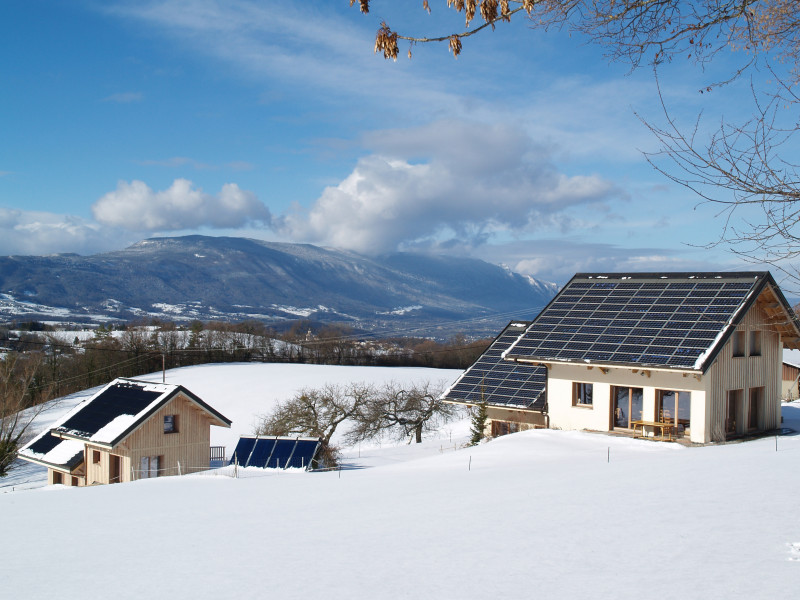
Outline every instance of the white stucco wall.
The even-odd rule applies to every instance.
[[[687,391],[691,393],[691,423],[690,438],[692,442],[703,443],[711,440],[706,440],[706,408],[704,383],[692,374],[685,376],[681,373],[638,369],[635,373],[631,368],[611,368],[604,372],[596,367],[552,364],[549,369],[548,386],[548,405],[551,427],[560,429],[609,431],[611,427],[612,401],[612,386],[643,388],[643,420],[655,420],[656,390]],[[574,382],[593,383],[593,406],[572,406],[572,386]]]

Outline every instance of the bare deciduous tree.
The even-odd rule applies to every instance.
[[[49,399],[49,395],[46,390],[34,389],[37,370],[43,359],[42,353],[31,353],[21,354],[13,352],[7,354],[0,362],[0,477],[5,476],[12,470],[18,447],[24,442],[31,424]],[[40,403],[33,407],[34,402]]]
[[[335,462],[336,449],[331,446],[331,439],[341,424],[357,415],[375,393],[374,387],[361,383],[355,383],[345,386],[328,384],[318,389],[307,388],[300,391],[290,400],[280,403],[272,413],[262,417],[255,431],[257,435],[307,435],[321,438],[324,456],[331,462]]]
[[[409,437],[409,443],[412,435],[416,443],[421,443],[423,431],[438,427],[452,418],[457,412],[457,408],[440,400],[442,386],[426,382],[405,387],[393,382],[387,384],[376,393],[369,397],[363,407],[354,417],[354,425],[347,436],[349,444],[381,437],[384,433],[395,431],[402,437]]]

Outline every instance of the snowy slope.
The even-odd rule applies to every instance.
[[[259,415],[270,413],[276,402],[288,399],[303,387],[320,387],[328,383],[343,385],[352,382],[381,384],[385,382],[411,383],[425,381],[451,383],[462,371],[421,368],[363,367],[295,364],[243,363],[226,363],[222,364],[202,365],[169,370],[166,374],[166,382],[184,386],[233,421],[231,428],[211,427],[211,445],[226,446],[230,456],[241,434],[253,434]],[[99,386],[55,401],[39,415],[30,430],[31,434],[38,434],[83,401],[89,398],[103,386]],[[8,477],[0,480],[0,491],[12,487],[36,487],[46,484],[46,468],[20,461],[22,465]],[[161,372],[136,378],[144,381],[162,382]]]
[[[58,487],[0,494],[4,538],[14,542],[0,545],[0,596],[7,598],[77,598],[256,598],[397,599],[414,598],[473,599],[497,598],[618,599],[650,597],[682,599],[736,598],[763,599],[796,597],[800,575],[800,524],[795,507],[800,489],[795,467],[800,457],[800,436],[769,438],[743,443],[695,448],[588,433],[541,430],[510,435],[474,448],[445,451],[444,439],[408,446],[351,451],[351,468],[338,473],[271,472],[252,478],[196,476],[147,480],[121,485],[78,489]],[[784,405],[785,426],[800,430],[800,405]],[[453,442],[467,430],[454,429]]]

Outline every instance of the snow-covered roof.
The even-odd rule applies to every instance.
[[[83,462],[84,442],[76,440],[66,440],[58,438],[50,434],[50,430],[44,430],[18,452],[19,456],[31,461],[48,466],[69,471]]]
[[[767,294],[769,309],[780,313],[785,340],[800,340],[800,324],[769,272],[733,272],[729,273],[640,273],[576,274],[505,353],[506,358],[531,361],[629,366],[674,369],[705,372],[745,314],[762,295]]]
[[[782,363],[798,368],[800,368],[800,350],[794,349],[783,349]]]

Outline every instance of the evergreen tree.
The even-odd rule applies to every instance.
[[[471,434],[470,445],[476,445],[484,439],[484,432],[487,420],[487,403],[482,399],[473,413],[471,423]]]

